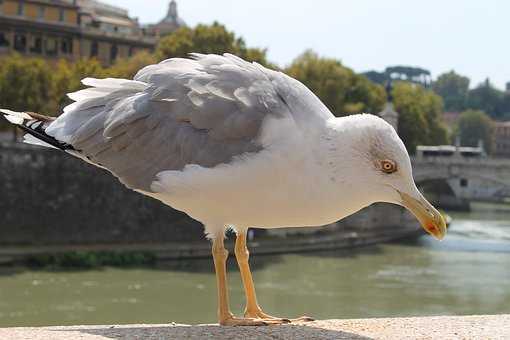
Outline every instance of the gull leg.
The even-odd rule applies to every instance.
[[[229,326],[262,326],[277,323],[257,318],[236,318],[230,311],[229,305],[228,290],[226,272],[226,263],[228,256],[228,251],[225,249],[223,237],[218,237],[213,240],[212,252],[215,268],[217,281],[218,295],[218,317],[220,325]]]
[[[237,234],[235,246],[235,253],[241,275],[246,297],[246,302],[245,317],[258,318],[265,320],[271,320],[283,323],[288,323],[294,321],[313,321],[313,319],[308,317],[303,317],[296,319],[290,319],[274,317],[265,313],[258,304],[251,271],[249,265],[249,251],[246,244],[246,230]]]

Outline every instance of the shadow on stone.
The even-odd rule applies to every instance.
[[[370,340],[371,338],[353,333],[319,328],[312,325],[289,325],[258,327],[224,327],[212,325],[184,326],[177,325],[173,326],[169,325],[168,327],[155,327],[145,326],[133,327],[93,328],[73,330],[78,333],[82,333],[99,336],[112,339],[189,339],[199,338],[218,339],[241,339],[245,340],[250,339],[336,339],[363,340]],[[58,331],[69,331],[64,328]]]

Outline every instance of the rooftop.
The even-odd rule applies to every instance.
[[[65,1],[69,3],[75,3],[82,9],[86,9],[91,10],[108,13],[114,15],[128,17],[128,12],[126,9],[119,7],[107,4],[103,2],[94,0],[57,0],[60,1]]]

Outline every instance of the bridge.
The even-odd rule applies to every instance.
[[[510,198],[510,159],[496,158],[484,156],[462,156],[459,152],[451,155],[440,155],[428,156],[419,153],[412,157],[413,173],[417,185],[434,201],[440,205],[464,205],[468,202],[473,200],[502,202]]]

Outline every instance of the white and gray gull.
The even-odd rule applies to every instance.
[[[248,261],[249,254],[246,245],[247,228],[270,228],[320,226],[337,221],[375,202],[387,202],[405,206],[417,217],[424,229],[437,238],[442,240],[446,231],[445,223],[440,213],[420,194],[413,180],[410,158],[401,140],[392,126],[376,116],[365,114],[336,118],[316,96],[300,82],[282,73],[268,69],[256,63],[249,63],[233,55],[212,55],[192,54],[190,58],[174,58],[141,69],[133,80],[85,78],[82,83],[89,87],[68,95],[73,101],[57,119],[29,112],[2,111],[8,120],[26,131],[25,142],[60,149],[91,164],[108,170],[129,188],[158,200],[185,213],[204,224],[206,234],[212,241],[212,250],[218,286],[218,318],[221,325],[259,325],[285,323],[290,320],[265,314],[258,305]],[[234,317],[229,308],[225,266],[228,253],[223,245],[226,228],[232,228],[236,233],[235,253],[242,277],[247,303],[244,317]]]

